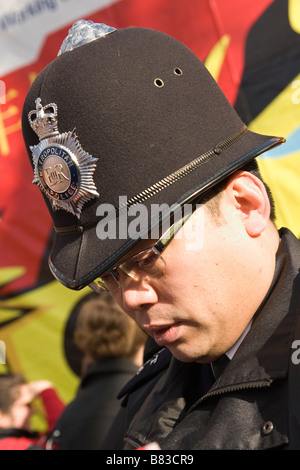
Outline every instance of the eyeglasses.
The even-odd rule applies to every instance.
[[[105,272],[102,276],[97,278],[90,283],[89,286],[92,290],[98,293],[102,293],[108,291],[111,293],[116,292],[120,287],[120,270],[134,280],[141,282],[141,281],[163,276],[165,269],[166,263],[161,255],[166,248],[186,221],[192,215],[193,211],[189,211],[187,215],[185,215],[179,220],[170,226],[156,243],[151,247],[142,251],[123,261],[119,265],[112,268]]]

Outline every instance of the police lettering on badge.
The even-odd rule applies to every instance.
[[[54,210],[62,209],[70,212],[79,218],[84,204],[92,198],[99,196],[97,189],[93,181],[93,176],[98,159],[93,157],[83,150],[79,142],[76,134],[74,130],[60,134],[58,130],[58,125],[57,121],[58,113],[58,106],[54,103],[47,104],[43,108],[40,97],[36,99],[36,109],[29,112],[28,117],[30,125],[40,139],[39,144],[30,147],[33,155],[34,171],[34,178],[33,183],[38,185],[39,187],[48,197]]]

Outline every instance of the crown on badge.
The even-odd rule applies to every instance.
[[[50,103],[43,107],[40,98],[37,98],[35,102],[36,106],[36,110],[30,111],[28,115],[29,123],[32,128],[41,140],[47,137],[53,136],[59,134],[57,120],[57,105],[54,103]]]

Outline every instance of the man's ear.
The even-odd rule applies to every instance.
[[[270,203],[265,186],[261,180],[251,173],[244,171],[237,171],[230,179],[226,187],[229,191],[233,202],[237,211],[238,211],[245,228],[249,236],[253,237],[257,237],[266,229],[270,216]]]

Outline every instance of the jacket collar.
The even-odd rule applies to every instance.
[[[275,379],[282,378],[287,375],[295,326],[297,319],[296,305],[300,303],[300,277],[299,273],[300,259],[300,242],[288,229],[280,230],[281,240],[276,259],[275,274],[270,288],[263,302],[253,318],[253,323],[249,333],[220,377],[211,388],[211,392],[224,388],[235,387],[237,383],[243,386],[253,384],[260,385],[266,385]]]

